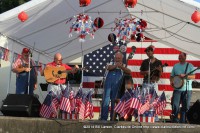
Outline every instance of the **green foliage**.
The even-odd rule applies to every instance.
[[[25,3],[26,2],[31,1],[29,0],[1,0],[0,3],[0,13],[2,13],[14,8],[20,5]]]

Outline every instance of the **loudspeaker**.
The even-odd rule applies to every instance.
[[[187,118],[190,124],[200,124],[200,99],[198,99],[188,111],[187,114]]]
[[[32,95],[24,94],[8,94],[1,107],[1,112],[6,116],[11,116],[28,117],[39,117],[39,111],[41,104],[37,98]]]

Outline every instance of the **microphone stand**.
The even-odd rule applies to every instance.
[[[150,67],[151,59],[149,59],[149,65],[148,78],[148,84],[150,84]]]
[[[103,88],[104,88],[105,80],[106,79],[108,72],[107,68],[106,69],[103,78],[100,85],[100,87],[103,85]],[[101,113],[103,113],[101,112],[102,106],[103,106],[103,102],[102,101],[100,101],[100,112],[99,112],[99,121],[101,119]],[[104,98],[104,95],[102,96],[102,100]],[[112,60],[110,62],[112,61]],[[104,94],[104,93],[103,94]]]
[[[30,75],[31,69],[28,73],[28,95],[30,91]],[[28,62],[28,67],[31,68],[30,64],[32,63],[30,63],[31,59],[31,53],[29,53]]]

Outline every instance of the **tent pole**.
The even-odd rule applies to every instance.
[[[7,93],[6,92],[7,96],[10,90],[11,83],[12,69],[12,64],[14,60],[14,53],[13,48],[13,44],[12,42],[11,49],[11,56],[9,60],[10,60],[10,67],[9,65],[10,69],[9,68],[10,71],[9,78],[8,82]]]
[[[84,60],[83,49],[82,45],[84,44],[81,42],[81,54],[82,52],[81,60],[82,68],[85,68],[84,67],[84,61],[83,63]],[[83,69],[80,71],[82,71],[81,75],[82,73],[81,77],[81,81],[80,88],[83,88],[83,72],[84,70]]]

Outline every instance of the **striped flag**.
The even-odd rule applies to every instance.
[[[50,118],[54,117],[53,118],[57,116],[57,110],[59,103],[57,99],[57,98],[54,97],[49,94],[48,94],[45,99],[41,107],[40,112],[40,116],[46,118]]]
[[[126,110],[127,110],[129,103],[130,105],[130,100],[129,100],[131,97],[131,93],[130,93],[132,90],[128,91],[127,90],[120,100],[120,102],[115,106],[114,111],[120,114],[121,118],[122,117],[126,114]]]
[[[93,111],[92,96],[92,91],[90,91],[87,95],[86,99],[85,112],[85,117],[84,115],[85,118],[89,117],[91,120],[94,116]]]
[[[141,108],[139,108],[138,113],[138,115],[142,114],[146,111],[150,109],[150,104],[148,100],[144,105],[141,106]]]
[[[139,88],[136,88],[134,91],[132,99],[130,104],[130,108],[137,109],[139,109],[141,106],[141,104],[138,97],[139,93],[139,89],[138,91]]]
[[[70,89],[66,88],[63,95],[61,99],[60,110],[64,111],[68,113],[71,113],[72,109],[71,110],[70,98],[69,100],[70,93],[71,93],[72,96],[72,92],[68,92],[70,91],[68,90]]]
[[[85,118],[85,107],[87,94],[85,93],[83,93],[80,103],[79,117],[79,119],[80,119],[84,120]]]
[[[161,113],[164,109],[166,106],[166,101],[165,92],[163,92],[159,98],[158,98],[156,106],[155,105],[156,110],[156,114],[161,114]]]

